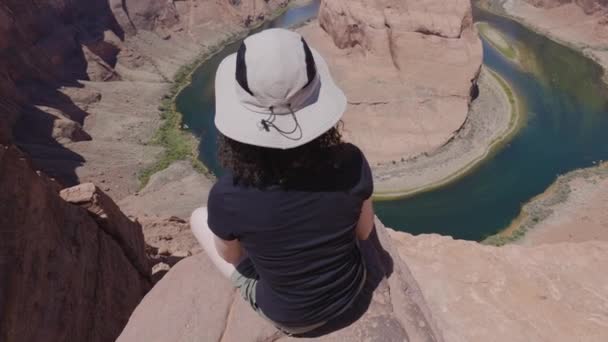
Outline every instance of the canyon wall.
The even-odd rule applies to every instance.
[[[0,112],[0,135],[6,143],[10,137],[31,156],[35,165],[66,185],[74,185],[81,181],[107,182],[105,188],[114,196],[121,198],[135,192],[139,187],[136,172],[153,163],[160,150],[147,145],[160,124],[158,106],[180,68],[213,49],[215,45],[242,32],[249,26],[256,25],[287,4],[287,0],[226,1],[204,0],[180,1],[149,0],[0,0]],[[113,155],[115,163],[107,163]]]
[[[155,161],[162,149],[148,143],[160,124],[158,107],[179,68],[287,4],[284,0],[223,1],[215,0],[166,1],[159,0],[0,0],[0,236],[0,341],[113,341],[153,282],[140,224],[123,215],[106,193],[131,205],[141,197],[147,197],[143,215],[152,211],[170,216],[178,209],[182,216],[201,200],[209,183],[187,165],[175,165],[152,181],[140,197],[137,172]],[[486,341],[491,340],[528,341],[548,337],[557,341],[585,337],[589,341],[606,341],[606,275],[597,271],[608,254],[603,243],[570,244],[553,247],[500,249],[433,236],[414,237],[385,230],[378,224],[382,244],[370,252],[375,280],[367,290],[369,308],[357,322],[321,340],[443,341]],[[303,33],[327,58],[338,81],[351,98],[346,121],[347,135],[358,138],[375,163],[388,163],[431,151],[450,140],[465,120],[482,58],[481,44],[472,25],[468,1],[323,0],[320,23],[302,28]],[[253,313],[201,253],[178,264],[142,302],[119,339],[123,341],[172,341],[201,339],[230,341],[289,340]],[[146,217],[159,243],[175,244],[155,252],[175,261],[199,249],[182,219]],[[562,324],[556,329],[546,317],[556,313]],[[60,191],[65,186],[92,181],[101,188],[87,183]],[[181,185],[168,192],[169,182]]]
[[[151,270],[141,225],[126,217],[106,193],[118,198],[134,194],[139,187],[137,172],[154,161],[162,149],[149,143],[161,123],[158,106],[180,67],[195,60],[199,54],[210,51],[214,45],[243,31],[248,26],[255,25],[287,3],[281,0],[231,1],[197,0],[189,1],[139,0],[0,0],[0,190],[0,341],[113,341],[122,329],[132,311],[152,285]],[[151,225],[170,221],[148,217]],[[81,183],[92,181],[104,189]],[[189,174],[196,174],[190,166]]]
[[[14,146],[0,145],[0,253],[0,340],[8,342],[43,341],[113,341],[121,331],[132,311],[151,286],[151,270],[145,251],[145,246],[141,226],[124,216],[110,198],[90,183],[59,192],[60,186],[40,172],[34,171],[29,158]]]

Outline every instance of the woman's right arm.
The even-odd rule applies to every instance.
[[[367,240],[369,237],[374,227],[374,212],[373,208],[372,199],[370,198],[363,203],[361,212],[358,223],[356,229],[356,235],[359,240]]]

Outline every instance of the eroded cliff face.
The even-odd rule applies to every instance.
[[[0,324],[0,340],[9,342],[53,340],[60,341],[113,341],[121,331],[132,311],[151,286],[151,271],[145,248],[141,226],[124,216],[110,198],[90,183],[59,192],[60,186],[32,168],[29,158],[14,146],[0,145],[0,241],[0,310],[2,314]]]
[[[287,1],[226,1],[40,0],[0,0],[0,190],[0,341],[115,341],[132,311],[152,285],[151,270],[141,225],[126,217],[105,191],[118,198],[135,193],[138,187],[137,171],[154,161],[160,148],[147,145],[160,123],[157,107],[178,69],[215,44],[262,20]],[[104,191],[92,184],[77,184],[94,180]],[[173,222],[168,218],[158,218],[158,222]],[[165,257],[173,262],[181,257]],[[77,186],[59,191],[67,185]]]
[[[392,165],[421,154],[431,152],[450,141],[466,120],[472,93],[482,62],[482,49],[481,42],[472,23],[471,5],[468,0],[450,1],[428,0],[422,1],[370,0],[349,1],[348,0],[321,1],[319,16],[319,26],[309,25],[301,30],[305,37],[325,56],[338,83],[344,89],[349,100],[349,107],[344,119],[347,138],[361,147],[375,166]]]
[[[109,0],[75,1],[44,0],[0,0],[0,143],[15,143],[30,156],[35,169],[44,171],[64,186],[76,185],[81,182],[93,182],[117,200],[135,194],[140,188],[138,172],[155,163],[162,149],[149,143],[161,124],[158,107],[180,67],[193,61],[199,55],[210,51],[214,46],[262,20],[287,4],[287,0],[225,1],[199,0],[185,1]],[[210,182],[191,168],[187,180],[194,180],[196,185],[204,184],[199,193],[204,194]],[[194,189],[194,184],[186,182],[185,188]],[[175,196],[184,197],[182,191]],[[166,194],[155,198],[168,198]]]
[[[272,13],[287,4],[287,0],[226,1],[200,0],[187,1],[145,0],[102,0],[80,1],[46,0],[0,0],[0,109],[3,115],[0,121],[0,137],[4,143],[13,138],[33,159],[34,164],[67,185],[74,185],[81,181],[99,181],[86,164],[108,164],[108,156],[115,155],[121,164],[131,164],[126,168],[106,167],[102,172],[118,182],[109,188],[122,198],[137,189],[135,172],[153,161],[156,150],[145,146],[159,124],[157,106],[179,68],[193,60],[216,44],[263,20]],[[121,157],[121,150],[138,150],[143,158]],[[125,143],[128,139],[132,147],[125,149]],[[124,125],[130,125],[128,132],[123,129]],[[91,140],[97,141],[92,148]]]

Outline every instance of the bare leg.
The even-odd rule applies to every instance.
[[[235,270],[235,265],[228,263],[219,255],[214,242],[215,236],[208,226],[207,221],[207,207],[202,207],[195,210],[191,216],[190,223],[191,229],[194,235],[211,260],[220,272],[229,279]]]

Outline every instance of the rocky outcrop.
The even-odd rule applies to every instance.
[[[128,325],[117,341],[121,342],[140,341],[236,341],[240,342],[255,341],[291,341],[298,340],[285,336],[256,314],[251,309],[232,288],[230,282],[222,276],[203,253],[179,262],[144,299],[131,318]],[[437,341],[443,341],[441,334],[437,329],[416,282],[405,263],[395,258],[396,252],[391,249],[392,244],[385,228],[379,225],[377,232],[370,241],[362,243],[362,249],[368,268],[368,279],[361,298],[355,307],[340,319],[330,322],[327,327],[305,336],[318,341]]]
[[[0,145],[0,234],[0,310],[2,314],[0,324],[0,340],[10,342],[51,340],[62,341],[113,341],[124,326],[131,312],[151,286],[150,267],[146,256],[141,226],[125,217],[105,194],[91,184],[65,190],[59,195],[60,186],[39,172],[35,172],[28,158],[14,146]]]
[[[528,247],[510,245],[503,247],[484,246],[474,242],[458,241],[435,235],[414,237],[405,233],[390,232],[399,257],[406,260],[446,341],[457,342],[493,341],[500,342],[557,341],[563,342],[574,341],[599,342],[608,340],[608,289],[605,285],[608,280],[606,272],[597,272],[608,259],[608,242],[565,243]]]
[[[397,44],[393,35],[406,32],[413,32],[446,38],[459,39],[465,30],[471,29],[472,24],[471,5],[469,0],[460,0],[447,3],[442,3],[435,1],[372,1],[368,0],[360,1],[340,1],[323,1],[319,13],[319,22],[321,26],[332,38],[336,46],[342,49],[359,45],[372,52],[389,54],[393,46]]]
[[[471,5],[468,0],[450,1],[428,0],[424,1],[366,0],[350,1],[321,1],[318,25],[308,25],[300,30],[311,45],[318,49],[329,62],[333,75],[344,90],[349,100],[349,107],[344,119],[347,138],[361,147],[375,166],[391,166],[418,155],[434,151],[451,140],[466,120],[472,93],[482,62],[482,49],[481,42],[472,23]]]
[[[331,324],[327,328],[305,337],[320,341],[449,341],[458,342],[513,341],[520,342],[548,340],[555,341],[604,341],[608,337],[607,288],[608,275],[599,271],[608,256],[608,243],[593,242],[539,246],[531,248],[519,246],[495,247],[433,235],[415,236],[387,229],[377,222],[379,240],[362,247],[374,280],[367,285],[364,297],[353,312]],[[203,253],[179,262],[142,301],[119,338],[119,342],[140,341],[290,341],[295,339],[285,336],[255,314],[232,288],[230,282],[219,274]]]
[[[183,218],[189,218],[194,208],[201,206],[206,205],[208,194],[214,182],[209,177],[194,170],[189,161],[180,161],[174,163],[166,169],[154,174],[146,186],[138,192],[123,199],[118,203],[126,214],[136,217],[143,217],[151,213],[157,216],[166,217],[175,216]]]

